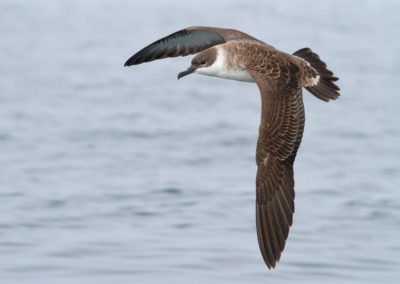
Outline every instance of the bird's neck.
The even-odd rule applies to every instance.
[[[251,82],[255,82],[251,76],[245,69],[241,67],[235,62],[229,62],[228,60],[229,56],[227,56],[227,51],[223,47],[219,46],[220,47],[215,47],[217,50],[217,55],[216,59],[213,64],[207,67],[199,68],[195,71],[195,73],[227,79],[240,81]]]

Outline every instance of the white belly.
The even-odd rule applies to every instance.
[[[222,78],[240,81],[250,82],[254,82],[253,78],[251,76],[248,71],[244,70],[224,70],[224,71],[217,75],[217,76]]]
[[[234,70],[229,70],[222,68],[218,70],[203,69],[205,70],[196,70],[196,73],[210,76],[219,77],[225,79],[226,79],[249,82],[254,82],[253,78],[251,76],[248,71],[242,69],[242,70],[238,69]]]

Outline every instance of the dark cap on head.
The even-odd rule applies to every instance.
[[[179,79],[184,76],[191,74],[191,73],[195,72],[196,69],[211,66],[215,61],[217,57],[217,49],[213,47],[208,49],[201,52],[192,59],[191,66],[185,71],[179,73],[178,75],[178,79]]]

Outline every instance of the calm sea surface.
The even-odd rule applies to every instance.
[[[400,274],[400,1],[108,1],[27,1],[1,0],[0,8],[0,283],[374,283],[399,283]],[[313,48],[339,77],[342,96],[336,102],[324,103],[305,91],[304,96],[307,117],[304,138],[295,165],[296,193],[296,212],[285,250],[276,270],[267,271],[259,251],[255,228],[255,152],[260,112],[260,100],[257,85],[195,75],[176,81],[177,74],[189,66],[191,57],[164,60],[129,68],[122,67],[125,60],[142,47],[163,36],[190,25],[205,25],[237,28],[290,53],[307,46]]]

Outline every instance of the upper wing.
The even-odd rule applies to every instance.
[[[256,159],[258,167],[256,182],[256,218],[258,241],[263,258],[269,269],[273,268],[279,260],[287,239],[294,212],[294,188],[293,165],[298,148],[301,142],[304,126],[304,109],[303,105],[299,71],[298,67],[289,61],[280,61],[275,55],[264,61],[260,59],[258,65],[253,65],[247,69],[260,89],[262,101],[262,114],[257,145]]]
[[[197,53],[212,46],[224,43],[233,40],[244,39],[262,42],[242,32],[236,30],[210,27],[202,27],[191,27],[181,30],[154,42],[141,50],[128,59],[124,66],[129,66],[164,58],[171,57],[184,56]]]

